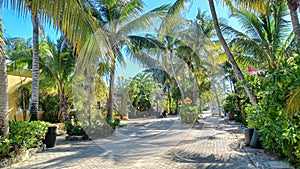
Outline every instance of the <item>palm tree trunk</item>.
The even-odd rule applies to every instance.
[[[168,111],[167,109],[169,115],[170,114],[171,114],[172,109],[171,111],[172,104],[171,106],[172,103],[172,100],[171,95],[170,88],[168,88],[168,109],[167,107]]]
[[[68,109],[68,103],[67,96],[66,96],[64,88],[62,88],[60,94],[60,108],[59,113],[60,111],[63,116],[65,121],[68,121],[69,120]]]
[[[108,119],[112,119],[113,102],[113,96],[114,86],[115,70],[115,61],[116,63],[115,59],[112,58],[111,68],[110,75],[109,93],[109,96],[107,102],[107,117]]]
[[[32,17],[33,33],[33,50],[32,69],[32,93],[30,107],[30,116],[31,114],[30,120],[33,121],[38,120],[39,101],[39,41],[38,43],[39,38],[38,21],[38,14],[36,13],[32,13]]]
[[[221,32],[217,17],[217,16],[213,0],[208,0],[209,2],[210,10],[211,12],[214,25],[218,38],[227,56],[229,61],[230,62],[235,73],[239,80],[242,81],[244,80],[244,76],[237,64],[226,42]],[[246,86],[244,86],[244,88],[249,98],[254,106],[257,106],[257,99],[250,89]]]
[[[289,9],[290,13],[290,15],[292,23],[293,29],[297,42],[298,43],[300,43],[300,27],[298,15],[297,10],[299,6],[299,1],[297,0],[287,0],[287,5]]]
[[[214,94],[215,94],[216,101],[217,103],[219,116],[221,117],[220,103],[217,91],[215,84],[216,86],[216,82],[214,81],[214,77],[212,81],[213,82],[212,86]]]
[[[4,46],[5,46],[3,38],[2,29],[2,18],[0,13],[0,135],[1,136],[9,137],[9,129],[8,110],[8,91],[7,76],[5,60],[5,50]],[[0,12],[1,14],[2,12],[2,6],[0,6]],[[2,0],[0,0],[0,5],[2,5]]]
[[[8,137],[9,135],[9,129],[8,110],[8,92],[7,77],[5,60],[4,51],[4,46],[2,36],[2,32],[0,32],[1,36],[0,42],[1,40],[0,55],[0,136],[4,136]],[[1,24],[1,20],[0,18],[0,22]]]

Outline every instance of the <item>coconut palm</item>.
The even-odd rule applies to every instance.
[[[9,0],[5,0],[4,3],[5,7],[10,7],[16,11],[22,16],[26,16],[28,14],[28,10],[30,10],[33,27],[33,45],[32,80],[32,95],[30,109],[31,116],[31,120],[37,120],[38,107],[39,85],[39,51],[38,47],[39,41],[39,22],[46,23],[52,23],[56,29],[60,29],[74,46],[76,51],[79,52],[81,49],[84,43],[88,41],[92,33],[93,33],[99,28],[92,18],[86,5],[88,4],[86,0],[80,1],[71,0],[67,1],[43,1],[23,0],[13,1]]]
[[[29,110],[30,108],[30,120],[38,120],[39,102],[39,56],[39,27],[38,10],[34,8],[32,8],[32,1],[29,1],[28,3],[28,7],[31,12],[31,18],[33,29],[33,46],[32,65],[32,88],[30,105]]]
[[[123,64],[123,55],[121,51],[124,46],[129,43],[128,38],[129,34],[135,31],[139,30],[148,29],[152,24],[155,17],[162,15],[167,6],[159,7],[147,13],[143,14],[142,15],[143,5],[141,0],[122,1],[120,0],[109,1],[105,0],[97,0],[93,8],[98,9],[97,13],[93,15],[98,19],[99,24],[104,31],[107,36],[109,40],[112,53],[108,53],[111,57],[108,61],[110,66],[109,69],[109,94],[107,104],[107,118],[112,118],[112,110],[114,86],[115,72],[116,67],[118,63]]]
[[[254,13],[243,10],[236,11],[236,15],[235,16],[241,24],[243,29],[243,32],[237,30],[229,26],[222,27],[224,32],[230,37],[233,37],[230,43],[233,47],[233,51],[236,57],[239,62],[245,65],[251,65],[260,68],[276,68],[280,61],[286,60],[289,56],[288,52],[285,52],[286,48],[288,48],[292,44],[288,35],[292,33],[289,28],[289,22],[283,19],[287,14],[287,10],[285,4],[279,5],[271,5],[270,8],[273,12],[264,14],[258,13]]]
[[[1,126],[0,135],[3,136],[9,137],[8,136],[9,132],[8,115],[8,92],[7,79],[6,66],[6,62],[3,38],[2,33],[2,26],[0,26],[0,128]],[[0,17],[0,24],[2,23]]]
[[[2,32],[2,18],[0,14],[0,128],[1,126],[0,132],[0,136],[4,136],[8,137],[9,132],[8,113],[8,92],[7,79],[6,64],[5,51],[5,47],[4,40]],[[0,7],[0,12],[2,12],[1,8],[3,7],[1,5]],[[2,4],[2,0],[0,0],[0,4]]]
[[[215,8],[214,1],[212,0],[208,0],[212,17],[213,21],[217,36],[228,58],[229,62],[230,62],[235,73],[237,77],[240,81],[244,80],[244,76],[241,70],[235,60],[232,53],[225,40],[222,34],[218,20],[218,19]],[[257,106],[257,99],[251,90],[246,86],[244,86],[244,88],[247,94],[253,105]]]
[[[285,2],[289,10],[289,14],[291,18],[293,30],[294,33],[297,41],[299,44],[300,40],[300,26],[299,22],[298,11],[297,11],[300,5],[299,0],[287,0],[283,1],[273,0],[256,0],[252,1],[246,0],[234,0],[234,3],[239,7],[243,7],[241,8],[259,11],[265,13],[271,12],[269,11],[271,10],[267,10],[267,7],[273,4],[281,5]],[[228,4],[230,3],[227,3],[232,1],[223,1]],[[232,4],[228,6],[232,6],[230,7],[233,8],[233,5]]]

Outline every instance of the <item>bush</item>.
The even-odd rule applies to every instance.
[[[59,112],[59,104],[60,100],[58,95],[52,95],[48,94],[44,96],[41,96],[40,101],[40,106],[44,112],[44,120],[53,123],[59,123],[63,121],[63,116],[61,112]]]
[[[248,127],[254,127],[258,129],[261,141],[264,148],[269,151],[284,156],[293,165],[300,167],[300,114],[295,111],[293,116],[289,117],[285,106],[290,94],[295,88],[300,87],[300,58],[295,58],[292,64],[287,62],[282,63],[277,69],[271,69],[261,76],[249,77],[245,79],[245,82],[252,83],[252,88],[257,94],[259,101],[257,109],[248,105],[246,108]]]
[[[9,152],[11,144],[11,140],[4,137],[0,136],[0,153],[3,154],[9,155]]]
[[[84,135],[85,133],[81,125],[78,121],[79,120],[75,120],[73,123],[70,119],[69,121],[65,121],[65,129],[68,135]]]
[[[13,122],[10,122],[10,137],[11,143],[12,145],[16,145],[20,148],[24,147],[25,148],[31,148],[39,146],[42,144],[42,140],[44,139],[48,129],[49,123],[41,121],[33,121],[29,122],[25,121],[17,121]]]
[[[181,105],[179,111],[179,117],[181,118],[181,122],[191,124],[195,123],[198,120],[199,110],[197,105],[193,105],[183,104],[185,105]]]
[[[111,119],[105,118],[105,121],[114,129],[115,129],[120,126],[120,119]]]

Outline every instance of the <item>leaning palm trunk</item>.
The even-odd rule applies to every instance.
[[[292,23],[293,29],[297,42],[298,43],[300,43],[300,27],[298,15],[297,10],[299,6],[299,1],[297,0],[287,0],[287,5],[289,9],[290,13],[290,15]]]
[[[39,36],[38,23],[38,15],[37,13],[33,13],[32,15],[33,33],[33,50],[32,69],[32,93],[30,105],[30,112],[31,118],[29,119],[33,121],[38,120],[39,99],[39,51],[38,47],[39,43],[38,40]]]
[[[242,81],[244,80],[244,76],[237,64],[226,42],[221,32],[217,17],[213,0],[208,0],[209,2],[210,10],[211,12],[214,25],[218,38],[227,56],[229,61],[230,62],[235,73],[239,80]],[[254,106],[257,106],[257,99],[250,89],[246,86],[244,86],[244,88],[250,100]]]

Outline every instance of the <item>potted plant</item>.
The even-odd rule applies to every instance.
[[[50,125],[48,126],[48,130],[47,132],[44,140],[43,143],[46,144],[46,148],[51,148],[55,146],[56,144],[56,140],[57,126],[55,125]]]
[[[236,112],[238,112],[238,108],[236,104],[236,100],[237,96],[236,94],[231,94],[227,96],[225,100],[223,105],[225,114],[228,114],[228,119],[230,120],[234,120],[235,111]]]

